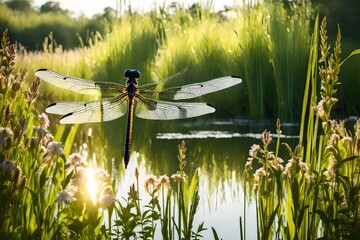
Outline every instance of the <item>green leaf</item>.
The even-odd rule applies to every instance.
[[[360,54],[360,49],[357,49],[355,50],[348,55],[340,64],[340,66],[352,56],[359,54]]]
[[[267,236],[271,236],[270,231],[272,225],[274,221],[274,219],[277,213],[278,209],[280,206],[280,204],[277,205],[277,206],[270,216],[267,227],[266,226],[265,235]]]
[[[307,208],[308,210],[309,206],[310,205],[305,205],[301,210],[299,215],[298,218],[298,227],[300,227],[303,219],[304,214]]]
[[[65,142],[64,147],[64,154],[68,156],[71,152],[72,146],[73,146],[76,135],[79,125],[80,124],[74,124],[76,125],[72,125],[69,133]]]
[[[214,238],[214,240],[219,240],[219,237],[216,231],[213,227],[211,227]]]
[[[341,161],[340,162],[338,166],[340,168],[344,163],[352,161],[359,159],[359,156],[351,156]]]

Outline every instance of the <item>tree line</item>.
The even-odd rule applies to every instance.
[[[0,0],[0,32],[9,29],[9,37],[24,47],[28,50],[41,50],[44,39],[51,33],[54,38],[65,49],[69,49],[77,47],[81,44],[88,44],[92,34],[97,33],[103,35],[111,31],[111,26],[116,16],[116,11],[109,7],[105,8],[102,14],[98,14],[88,18],[84,16],[72,17],[70,11],[61,8],[59,2],[54,2],[50,1],[45,3],[38,8],[34,7],[31,0],[12,0],[4,1]]]

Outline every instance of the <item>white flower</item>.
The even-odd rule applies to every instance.
[[[187,182],[188,176],[183,172],[178,171],[178,172],[172,175],[171,178],[172,179],[176,182]]]
[[[304,163],[306,162],[300,161],[299,160],[299,165],[300,169],[304,172],[306,172],[309,168],[308,164]]]
[[[282,164],[280,163],[283,163],[283,159],[282,158],[273,156],[273,159],[275,160],[270,161],[271,166],[274,168],[274,169],[283,171],[284,168]]]
[[[352,142],[352,138],[349,136],[345,137],[344,136],[341,140],[343,143],[348,142]]]
[[[323,174],[326,176],[327,180],[330,180],[334,178],[335,176],[335,174],[333,170],[332,169],[330,170],[326,170]]]
[[[168,176],[167,175],[163,175],[159,177],[158,180],[159,184],[164,184],[165,187],[170,188],[170,180]]]
[[[63,155],[63,148],[61,143],[57,142],[52,142],[48,144],[46,150],[46,156],[44,160],[45,161],[47,161],[51,159],[60,155]]]
[[[325,115],[326,114],[324,110],[324,107],[323,107],[325,103],[325,100],[322,99],[315,108],[317,115],[321,118],[323,118]]]
[[[328,144],[332,146],[336,144],[337,142],[338,139],[339,141],[340,137],[338,134],[333,133],[330,137],[328,141]]]
[[[254,176],[254,180],[257,182],[261,182],[259,181],[263,178],[262,177],[266,176],[266,172],[264,168],[262,167],[258,169],[257,169],[253,175]]]
[[[116,199],[113,195],[109,194],[105,195],[103,195],[100,200],[100,207],[103,209],[105,209],[112,205],[116,200]]]
[[[245,170],[249,171],[250,170],[252,169],[252,160],[248,160],[245,164]]]
[[[59,203],[67,203],[72,202],[77,200],[74,196],[74,191],[73,193],[72,189],[70,190],[64,190],[61,192],[59,194],[56,199],[56,202]]]
[[[86,169],[84,168],[77,168],[75,174],[73,175],[72,182],[73,185],[78,187],[82,186],[86,186],[88,179],[88,177],[86,173]]]
[[[254,157],[256,156],[257,152],[261,149],[260,145],[256,144],[253,144],[250,149],[249,152],[249,156],[253,158]]]
[[[41,127],[45,129],[47,129],[49,126],[50,122],[48,117],[47,114],[43,113],[37,117],[39,117],[40,124],[41,122]]]
[[[144,187],[147,193],[152,197],[157,196],[157,193],[161,186],[161,181],[160,183],[155,175],[150,175],[145,181]]]
[[[71,165],[72,166],[80,166],[84,167],[87,166],[87,163],[80,154],[76,153],[72,153],[68,158],[67,160],[67,164]]]
[[[284,174],[289,176],[287,177],[291,177],[291,173],[293,168],[294,163],[295,163],[294,159],[290,159],[286,165],[284,170],[283,173]]]

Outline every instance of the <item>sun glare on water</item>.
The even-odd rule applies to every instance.
[[[98,184],[99,186],[99,184],[96,177],[96,172],[95,170],[91,168],[87,168],[86,171],[87,182],[86,187],[88,192],[91,199],[94,204],[98,201],[99,191]]]

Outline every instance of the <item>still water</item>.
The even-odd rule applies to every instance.
[[[220,238],[225,239],[240,239],[239,217],[244,218],[244,195],[241,180],[243,168],[252,144],[261,144],[261,135],[266,128],[275,134],[275,124],[267,121],[255,122],[237,118],[222,120],[205,116],[200,119],[193,119],[178,121],[150,121],[135,119],[133,136],[132,153],[128,168],[125,172],[122,163],[125,122],[117,121],[103,125],[109,143],[109,147],[115,156],[122,156],[114,159],[119,166],[117,174],[117,190],[118,198],[127,196],[131,184],[135,182],[134,171],[137,166],[140,173],[140,195],[145,205],[149,201],[143,197],[147,195],[142,187],[144,179],[151,174],[160,175],[167,174],[169,177],[178,170],[178,144],[184,139],[186,144],[186,163],[185,173],[191,177],[197,168],[199,172],[199,182],[200,204],[196,217],[195,228],[203,221],[207,231],[202,233],[205,239],[213,239],[211,227],[215,228]],[[254,204],[247,204],[246,209],[246,239],[256,239],[256,216]],[[293,146],[297,143],[298,126],[291,124],[283,124],[282,130],[283,134],[283,140]],[[285,147],[282,147],[281,153],[285,161],[287,157]],[[271,147],[275,148],[276,133]]]

